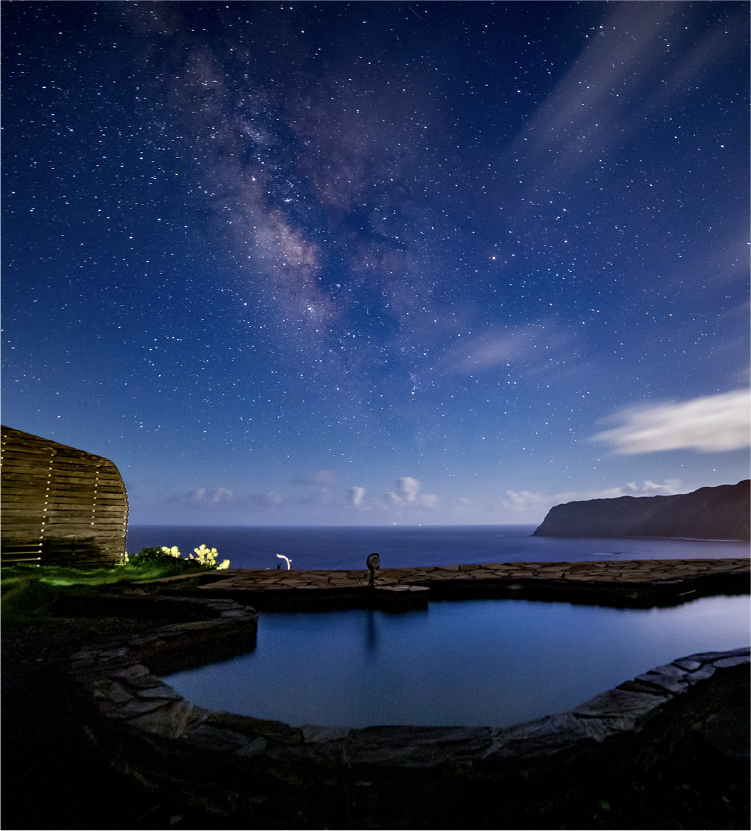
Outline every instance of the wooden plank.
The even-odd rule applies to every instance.
[[[91,505],[83,505],[76,507],[71,506],[57,507],[53,505],[49,505],[44,509],[43,514],[47,521],[51,521],[53,518],[96,517],[100,518],[104,522],[116,522],[124,521],[126,517],[126,513],[122,510],[110,509],[104,509],[100,510]],[[27,510],[13,512],[12,516],[36,516],[35,512]]]
[[[44,517],[46,524],[65,522],[83,521],[92,521],[94,513],[91,509],[82,508],[78,510],[45,510]]]
[[[41,547],[41,543],[25,543],[20,541],[16,543],[4,543],[2,549],[3,554],[10,551],[17,552],[30,552],[28,553],[37,552]]]
[[[40,492],[46,492],[48,484],[47,479],[37,478],[28,478],[23,481],[9,483],[3,479],[2,486],[3,493],[9,495],[19,495],[27,493]]]
[[[51,460],[43,459],[36,463],[30,463],[15,459],[3,459],[0,469],[0,473],[4,476],[10,473],[24,473],[44,471],[48,471],[52,467]]]
[[[9,461],[4,461],[0,472],[4,477],[12,473],[24,475],[40,476],[43,471],[46,475],[52,469],[53,465],[49,465],[42,461],[37,465],[25,464],[14,459]]]
[[[80,511],[85,510],[94,511],[99,503],[94,499],[60,500],[51,495],[47,495],[39,499],[28,499],[8,503],[7,507],[9,511],[16,512],[27,513],[30,511],[44,511],[44,509],[58,511]],[[109,507],[117,507],[115,506],[102,505],[103,510]]]
[[[83,484],[92,488],[96,488],[98,484],[98,480],[93,473],[82,471],[61,471],[54,467],[51,472],[51,477],[52,481],[57,482],[64,485],[69,484]]]
[[[51,474],[51,470],[42,469],[34,470],[29,469],[23,470],[6,470],[2,471],[2,477],[3,485],[14,483],[21,483],[30,480],[47,480]]]
[[[31,446],[21,446],[4,442],[2,446],[2,458],[15,457],[29,459],[48,457],[55,457],[56,451],[52,448],[43,445]]]
[[[7,523],[15,518],[19,519],[33,517],[38,518],[40,522],[43,518],[44,506],[42,505],[35,510],[27,509],[20,509],[8,511],[3,510],[3,524]]]
[[[97,477],[98,465],[88,464],[84,464],[74,465],[62,463],[56,458],[52,469],[63,475],[83,476],[92,480]]]
[[[77,485],[93,489],[94,485],[94,481],[91,477],[62,473],[60,473],[53,468],[51,476],[51,482],[58,486]]]
[[[66,445],[59,445],[55,448],[60,455],[75,456],[85,456],[93,458],[102,458],[96,454]]]
[[[6,433],[6,429],[2,429],[2,441],[3,447],[7,446],[12,448],[39,447],[43,447],[49,449],[53,449],[53,442],[36,437],[33,437],[30,433],[25,436],[19,435],[14,436]]]
[[[69,517],[88,517],[92,518],[97,517],[104,521],[123,521],[127,515],[124,511],[112,510],[100,510],[93,506],[82,506],[77,507],[67,506],[62,507],[58,506],[48,506],[44,513],[48,520],[54,517],[58,517],[62,518]],[[33,515],[29,513],[26,515]]]
[[[21,516],[12,516],[3,519],[3,532],[11,531],[15,529],[30,528],[34,527],[38,528],[42,528],[42,518],[40,514],[35,515]]]
[[[97,490],[95,487],[87,484],[75,484],[56,482],[51,482],[49,490],[52,495],[58,495],[63,498],[81,498],[92,499],[96,496]]]
[[[92,494],[82,494],[79,499],[67,494],[62,498],[59,493],[52,492],[46,497],[46,502],[48,506],[59,504],[63,507],[68,507],[75,510],[81,507],[86,507],[91,508],[96,504]]]
[[[29,544],[41,541],[42,537],[40,529],[15,529],[4,532],[2,544]]]
[[[2,486],[2,497],[19,497],[37,493],[45,494],[48,488],[47,480],[38,478],[36,479],[28,479],[23,482],[15,482],[10,484],[3,479]]]
[[[45,529],[40,537],[46,543],[53,543],[56,541],[65,541],[67,545],[74,542],[80,543],[97,539],[107,540],[110,543],[118,542],[122,543],[125,538],[122,528],[119,532],[103,531],[98,535],[95,528],[88,526],[78,526],[80,527]],[[28,539],[35,539],[35,537],[29,536]]]
[[[0,552],[0,558],[5,565],[9,565],[18,562],[36,562],[42,565],[41,552],[34,549],[26,549],[21,548],[17,549],[5,549]]]
[[[79,506],[87,506],[91,507],[95,504],[94,495],[91,493],[78,494],[78,498],[71,494],[62,495],[58,492],[51,491],[46,498],[47,505],[51,505],[57,503],[60,499],[62,505],[67,505],[74,509]]]
[[[24,545],[41,545],[41,536],[38,534],[26,534],[16,533],[18,534],[4,535],[2,543],[4,547],[9,545],[13,546]]]
[[[96,477],[98,466],[88,463],[73,464],[69,463],[62,463],[56,458],[53,465],[53,470],[64,475],[81,475],[90,478]]]
[[[43,453],[25,453],[27,452],[18,453],[14,451],[4,450],[2,454],[2,465],[10,464],[36,466],[52,463],[55,458],[55,454],[51,452]]]
[[[31,463],[15,459],[3,459],[1,472],[6,475],[9,473],[16,473],[33,472],[50,469],[54,466],[45,459],[41,460],[37,463]]]
[[[22,502],[31,499],[39,499],[44,500],[44,496],[46,492],[46,486],[42,485],[38,485],[33,488],[20,489],[16,488],[10,489],[3,487],[2,492],[2,500],[3,504],[8,503]]]
[[[32,529],[36,529],[35,534],[38,534],[42,527],[42,522],[40,518],[22,518],[12,518],[12,521],[3,524],[3,531],[2,538],[4,539],[8,534],[27,533]]]

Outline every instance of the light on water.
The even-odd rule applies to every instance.
[[[749,644],[749,598],[724,596],[699,599],[679,607],[639,610],[517,600],[432,601],[426,610],[396,614],[360,609],[329,612],[260,614],[256,650],[234,660],[171,676],[167,681],[190,701],[205,707],[291,723],[359,727],[384,724],[505,726],[566,710],[647,670],[691,653],[735,648]]]

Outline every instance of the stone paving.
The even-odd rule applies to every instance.
[[[744,558],[690,559],[554,562],[509,562],[466,565],[431,566],[391,569],[387,568],[376,571],[376,586],[418,585],[429,586],[451,581],[476,581],[555,580],[634,584],[681,580],[712,575],[738,574],[751,575],[751,560]],[[223,571],[221,580],[210,584],[210,588],[228,590],[244,589],[253,590],[352,588],[367,585],[369,574],[368,570],[312,570],[308,571],[286,570],[250,570],[236,569]]]
[[[674,604],[702,594],[749,592],[751,561],[745,558],[696,559],[546,562],[509,562],[379,569],[375,573],[375,592],[368,592],[369,574],[368,570],[251,570],[237,569],[211,573],[194,593],[207,596],[232,598],[263,610],[284,605],[325,605],[329,603],[377,602],[403,606],[426,603],[429,598],[440,599],[476,596],[523,596],[621,605]],[[148,582],[156,587],[180,589],[184,577],[179,576]]]

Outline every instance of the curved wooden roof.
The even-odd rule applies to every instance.
[[[70,565],[109,565],[122,561],[125,552],[128,512],[127,492],[117,466],[108,459],[9,427],[2,426],[2,450],[0,468],[2,483],[2,559],[4,563],[23,560]]]

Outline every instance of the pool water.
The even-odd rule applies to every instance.
[[[522,600],[431,601],[427,609],[396,614],[360,609],[327,612],[261,613],[255,650],[232,660],[172,675],[165,680],[193,703],[212,709],[291,723],[357,727],[374,725],[507,726],[569,709],[656,666],[695,652],[731,649],[750,644],[749,596],[702,598],[675,608],[623,609]]]

